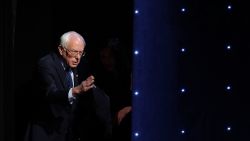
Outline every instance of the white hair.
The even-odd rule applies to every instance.
[[[85,47],[86,43],[83,37],[78,33],[74,31],[70,31],[65,33],[60,37],[60,45],[63,47],[67,48],[69,40],[72,38],[74,38],[82,41]]]

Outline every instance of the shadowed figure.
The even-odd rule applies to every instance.
[[[117,38],[110,38],[105,46],[99,49],[98,53],[99,60],[98,60],[100,64],[96,66],[98,66],[97,73],[98,79],[96,79],[96,83],[103,89],[110,98],[111,108],[111,112],[113,124],[113,141],[130,141],[131,125],[131,113],[132,109],[131,102],[131,76],[129,60],[129,56],[121,44],[120,40]]]

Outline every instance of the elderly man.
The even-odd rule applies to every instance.
[[[100,89],[94,85],[94,76],[91,75],[84,80],[79,80],[77,69],[82,57],[85,55],[85,48],[86,44],[84,38],[78,33],[74,31],[70,31],[63,34],[60,39],[60,43],[58,47],[57,52],[53,52],[41,58],[38,63],[37,74],[34,78],[33,86],[30,90],[32,94],[30,100],[33,101],[33,105],[30,105],[34,111],[28,126],[27,132],[25,138],[26,141],[69,141],[82,140],[86,141],[99,140],[106,140],[110,138],[111,134],[111,123],[109,107],[109,97]]]

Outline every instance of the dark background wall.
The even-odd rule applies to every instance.
[[[100,1],[82,1],[74,0],[69,2],[67,1],[51,1],[47,0],[39,1],[23,0],[18,2],[17,7],[16,30],[15,60],[19,66],[29,66],[33,64],[36,59],[44,54],[53,47],[57,47],[60,35],[64,32],[71,30],[77,31],[85,37],[87,44],[87,50],[97,46],[107,38],[111,36],[118,36],[128,45],[130,45],[132,32],[132,1],[120,1],[119,3],[113,0],[109,0],[104,2]],[[24,74],[32,69],[23,70],[25,69],[16,69],[17,73],[15,74]],[[23,75],[19,75],[16,77],[27,77]],[[22,80],[23,79],[17,79],[17,81]]]
[[[0,4],[0,58],[0,110],[0,140],[5,140],[7,135],[9,140],[13,139],[14,121],[14,86],[13,82],[14,75],[13,71],[14,71],[13,67],[14,55],[14,33],[15,27],[14,29],[15,17],[15,1],[1,1]]]

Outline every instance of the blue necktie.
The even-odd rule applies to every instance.
[[[72,88],[73,86],[72,77],[71,76],[71,72],[72,72],[70,68],[65,70],[66,72],[66,83],[68,88]]]

